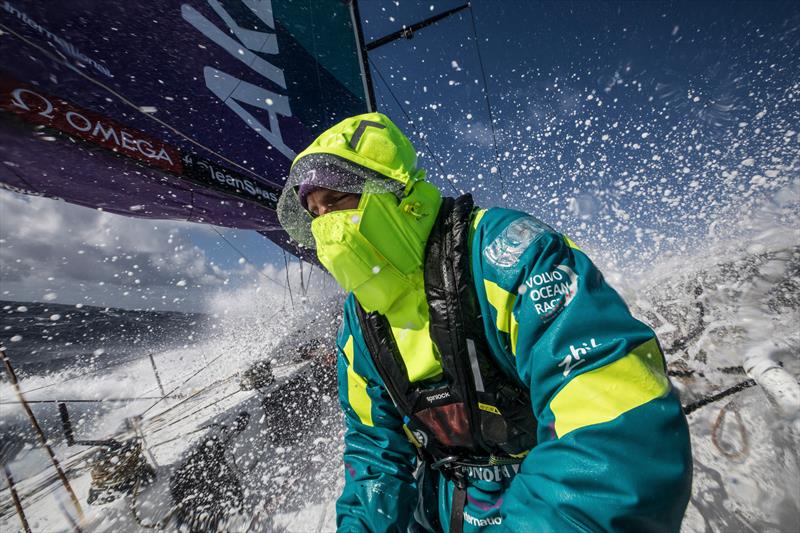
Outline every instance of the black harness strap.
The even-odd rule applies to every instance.
[[[469,237],[474,206],[471,196],[466,195],[456,199],[444,198],[426,246],[424,271],[425,293],[430,315],[430,337],[441,359],[442,376],[434,380],[411,383],[402,356],[394,337],[387,317],[376,313],[366,313],[359,304],[356,309],[366,345],[389,394],[417,444],[421,462],[455,483],[450,521],[450,533],[462,533],[468,473],[480,468],[519,463],[518,454],[529,451],[536,443],[536,420],[532,412],[528,390],[500,368],[489,348],[472,273]]]
[[[463,516],[466,499],[466,486],[462,483],[457,482],[454,487],[451,505],[450,527],[449,530],[450,533],[463,533]]]

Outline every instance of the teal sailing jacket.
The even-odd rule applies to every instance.
[[[464,511],[464,532],[617,531],[646,532],[678,531],[690,494],[692,465],[688,428],[679,400],[666,377],[665,362],[653,330],[632,317],[626,305],[590,260],[572,241],[522,212],[495,208],[476,213],[471,240],[472,274],[489,345],[496,364],[529,388],[533,410],[538,422],[538,443],[519,465],[472,468],[468,474],[467,502]],[[337,338],[339,397],[345,417],[344,490],[336,505],[339,532],[388,532],[423,531],[417,510],[419,499],[437,514],[443,531],[448,531],[453,485],[441,477],[418,488],[415,476],[416,454],[403,429],[403,422],[388,394],[364,342],[352,294],[345,303],[343,325]]]

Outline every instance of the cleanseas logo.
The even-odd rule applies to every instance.
[[[204,77],[207,88],[256,132],[288,159],[293,160],[296,154],[284,141],[280,128],[279,117],[292,117],[284,71],[263,58],[263,54],[278,56],[279,52],[275,20],[273,14],[272,0],[251,1],[241,2],[245,7],[227,10],[217,0],[206,0],[209,5],[226,25],[221,29],[188,3],[181,6],[182,18],[233,57],[242,62],[263,78],[262,83],[266,80],[279,87],[282,92],[274,92],[240,79],[210,66],[204,67]],[[271,31],[259,31],[240,26],[242,19],[253,15]],[[243,104],[265,111],[269,119],[269,126],[244,109]]]

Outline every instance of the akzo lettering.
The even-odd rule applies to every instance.
[[[525,281],[525,290],[521,292],[526,292],[534,303],[534,309],[539,317],[546,322],[554,318],[557,313],[569,305],[577,292],[578,284],[578,275],[569,267],[565,265],[558,265],[554,270],[547,272],[534,274]]]
[[[566,355],[558,366],[560,367],[564,366],[563,375],[566,378],[574,368],[587,360],[582,358],[595,348],[601,346],[596,342],[595,338],[591,338],[589,342],[583,342],[582,345],[576,348],[574,345],[570,345],[570,353]]]
[[[286,145],[282,137],[278,117],[292,117],[288,95],[274,92],[247,82],[210,66],[205,66],[204,71],[205,86],[210,90],[242,119],[246,124],[267,141],[289,160],[294,159],[296,153]],[[243,28],[223,6],[218,0],[207,0],[208,4],[224,22],[227,28],[223,31],[188,3],[181,6],[182,17],[205,36],[268,81],[284,90],[287,86],[283,71],[263,58],[258,54],[279,54],[277,34]],[[241,0],[243,4],[274,33],[275,25],[271,0]],[[269,128],[244,108],[241,103],[266,111],[269,118]]]
[[[481,519],[472,516],[465,511],[463,513],[464,520],[471,525],[478,527],[485,527],[491,525],[501,525],[503,520],[501,516],[489,517]]]

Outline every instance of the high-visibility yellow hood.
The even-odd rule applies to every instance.
[[[405,186],[411,181],[424,179],[425,171],[417,168],[417,158],[416,151],[410,141],[396,125],[383,114],[375,112],[351,117],[340,122],[323,133],[295,158],[290,176],[301,161],[313,154],[325,154],[335,156],[394,180]]]

